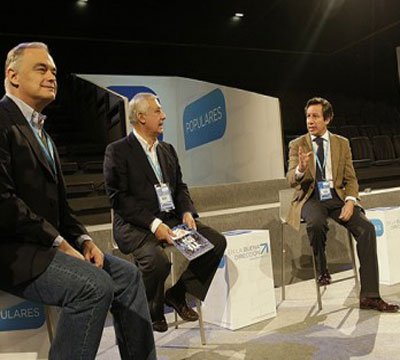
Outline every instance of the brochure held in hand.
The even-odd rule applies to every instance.
[[[189,261],[198,257],[210,250],[215,246],[211,243],[203,236],[194,229],[189,229],[186,224],[185,224],[174,227],[172,230],[175,234],[172,238],[174,245]]]

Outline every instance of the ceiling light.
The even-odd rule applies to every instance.
[[[235,13],[235,17],[241,18],[245,16],[244,15],[243,13]]]
[[[88,0],[79,0],[75,3],[80,7],[84,7],[88,5]]]

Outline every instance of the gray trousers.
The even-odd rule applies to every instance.
[[[148,235],[132,253],[138,266],[142,273],[151,315],[153,320],[157,320],[161,319],[164,313],[164,283],[170,271],[170,262],[162,246],[163,245],[150,231]],[[209,240],[215,246],[212,250],[191,261],[188,267],[182,275],[175,287],[180,288],[184,295],[185,292],[193,295],[203,301],[226,248],[226,241],[225,237],[213,229],[196,220],[197,227],[197,231]],[[179,219],[173,217],[163,221],[171,228],[181,223]]]
[[[376,237],[374,225],[368,220],[360,207],[355,206],[353,215],[348,222],[344,222],[338,218],[344,203],[333,189],[332,194],[332,199],[324,201],[320,201],[316,190],[303,206],[301,216],[306,222],[308,238],[317,259],[318,269],[321,274],[327,269],[325,250],[328,229],[327,218],[329,217],[349,230],[354,237],[357,243],[357,252],[360,264],[360,278],[361,286],[360,297],[379,297],[379,282],[378,265],[376,245]]]

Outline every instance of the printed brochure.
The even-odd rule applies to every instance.
[[[188,260],[192,260],[200,256],[210,250],[215,246],[211,243],[203,236],[195,230],[191,230],[185,224],[173,228],[172,230],[176,235],[172,237],[174,245]]]

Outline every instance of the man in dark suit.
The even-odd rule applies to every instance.
[[[374,226],[366,217],[362,209],[358,204],[359,197],[357,180],[353,166],[349,141],[345,138],[331,133],[326,129],[333,117],[332,105],[325,99],[316,97],[309,100],[306,105],[305,110],[308,133],[290,142],[289,147],[289,163],[287,175],[288,182],[296,189],[288,217],[288,223],[299,231],[301,217],[305,220],[309,239],[316,257],[320,274],[318,278],[319,285],[327,285],[332,281],[326,264],[325,249],[326,237],[328,229],[327,222],[328,216],[351,231],[357,242],[357,249],[360,262],[360,278],[361,282],[360,303],[360,309],[374,309],[386,312],[397,312],[400,306],[386,303],[380,296],[379,288],[378,263],[376,249],[376,238]]]
[[[122,359],[156,359],[154,341],[144,288],[139,270],[132,264],[102,253],[90,237],[82,224],[73,216],[67,203],[63,178],[57,151],[53,142],[43,128],[44,116],[39,113],[55,99],[57,88],[55,64],[44,43],[21,43],[8,53],[5,69],[5,84],[6,94],[0,103],[0,288],[15,295],[45,304],[60,306],[61,312],[56,333],[49,352],[49,359],[95,359],[108,310],[114,315],[116,335]]]
[[[198,320],[198,314],[187,305],[185,298],[186,291],[203,301],[226,246],[226,240],[222,235],[193,218],[198,216],[192,202],[187,186],[183,181],[178,158],[173,146],[156,138],[163,133],[163,124],[166,117],[156,96],[149,93],[139,93],[130,101],[129,116],[134,128],[132,132],[125,138],[109,145],[106,150],[104,166],[106,189],[115,212],[113,227],[114,237],[123,253],[132,253],[143,275],[154,330],[162,332],[168,329],[164,314],[164,282],[170,271],[170,263],[163,249],[163,243],[171,244],[172,227],[184,223],[193,228],[206,237],[215,247],[210,251],[191,261],[187,269],[176,284],[165,293],[165,303],[173,307],[184,320],[193,321]],[[164,203],[159,194],[161,190],[170,195],[170,201]]]

